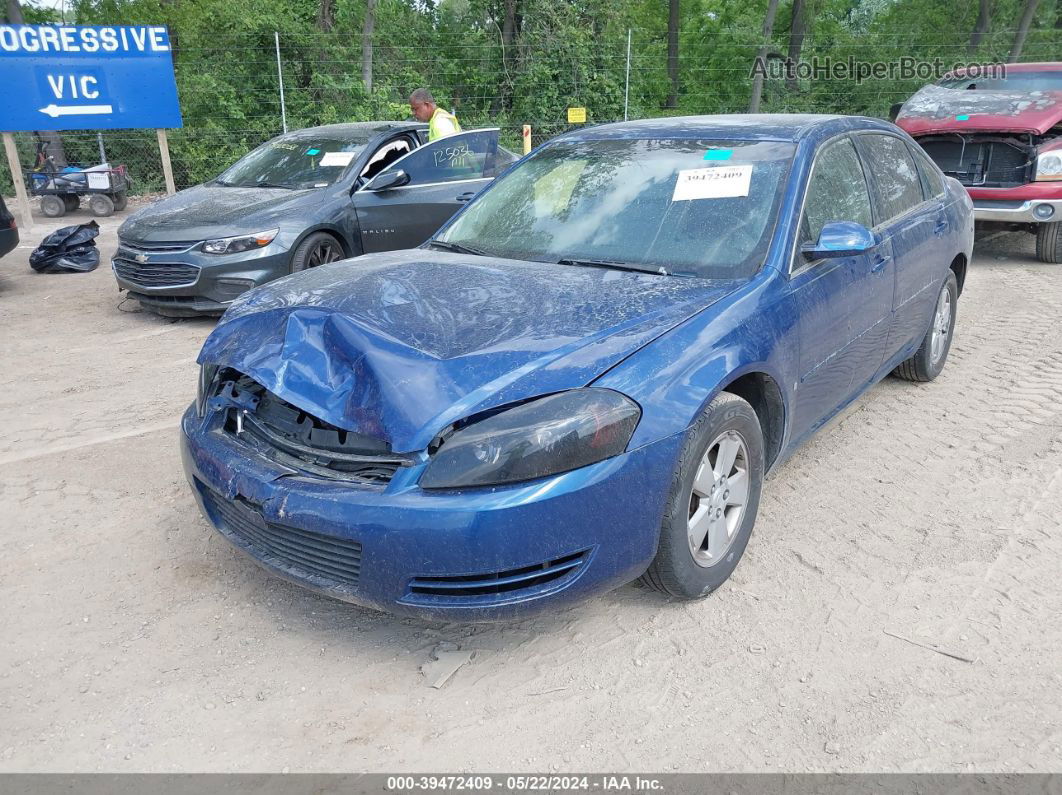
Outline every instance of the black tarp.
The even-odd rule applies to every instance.
[[[57,273],[88,272],[98,268],[100,257],[94,240],[99,235],[99,226],[94,220],[84,224],[61,228],[47,236],[31,254],[29,259],[32,269],[42,273]]]

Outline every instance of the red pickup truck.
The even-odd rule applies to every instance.
[[[1062,263],[1062,62],[1006,64],[1004,76],[976,77],[957,72],[949,74],[935,84],[923,88],[901,106],[894,122],[913,137],[944,172],[966,186],[973,202],[975,219],[986,224],[1002,224],[1012,229],[1025,229],[1036,234],[1036,255],[1043,262]]]

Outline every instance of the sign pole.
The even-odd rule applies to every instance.
[[[3,132],[3,141],[11,176],[13,182],[22,219],[22,227],[28,232],[33,226],[32,214],[23,174],[13,136],[11,132]]]
[[[275,30],[275,47],[277,66],[279,89],[280,102],[282,115],[282,130],[285,135],[287,133],[286,112],[284,93],[284,87],[279,42],[279,33]]]
[[[156,130],[167,192],[170,196],[176,192],[172,169],[168,144],[167,133],[165,129],[160,128]]]
[[[624,121],[628,121],[628,110],[629,90],[630,78],[631,56],[631,30],[629,27],[628,31],[626,61],[626,73],[625,80],[624,103]]]

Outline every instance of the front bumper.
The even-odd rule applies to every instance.
[[[1026,200],[1002,200],[973,198],[974,216],[977,221],[992,221],[1016,223],[1045,223],[1062,221],[1062,199]]]
[[[290,269],[291,252],[278,241],[255,251],[229,255],[210,255],[198,250],[198,244],[190,244],[187,248],[159,245],[156,249],[149,244],[130,245],[120,241],[111,263],[118,286],[140,302],[144,308],[168,316],[187,316],[203,314],[220,314],[241,294],[252,288],[287,274]]]
[[[664,504],[682,437],[677,435],[576,471],[513,486],[426,493],[415,484],[425,464],[399,471],[387,486],[361,485],[318,478],[283,467],[221,429],[216,415],[201,420],[191,407],[182,420],[181,447],[185,471],[201,510],[224,537],[273,573],[326,595],[371,608],[434,619],[476,621],[516,618],[612,589],[641,575],[655,554]]]

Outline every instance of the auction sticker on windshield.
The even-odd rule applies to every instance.
[[[679,171],[671,201],[678,201],[699,199],[744,197],[748,196],[753,168],[751,164],[743,165],[683,170]]]
[[[347,166],[355,156],[356,152],[326,152],[320,162],[319,166]]]

